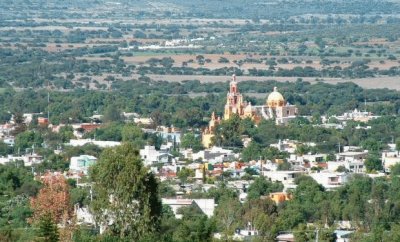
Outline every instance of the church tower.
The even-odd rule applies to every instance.
[[[240,116],[243,116],[244,112],[244,107],[243,98],[242,94],[240,94],[237,86],[236,77],[234,74],[230,83],[229,93],[228,91],[227,96],[227,101],[225,107],[224,116],[224,120],[228,120],[234,114],[236,114]]]

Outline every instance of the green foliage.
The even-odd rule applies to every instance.
[[[89,205],[90,201],[90,193],[89,188],[71,188],[70,191],[70,200],[71,206],[73,206],[77,204],[81,207],[85,205]]]
[[[144,134],[142,130],[137,126],[133,124],[129,123],[124,125],[121,131],[122,133],[122,141],[127,142],[131,142],[140,148],[144,145]]]
[[[104,140],[117,141],[121,141],[122,139],[122,131],[124,126],[123,123],[118,122],[114,122],[110,121],[104,125],[100,128],[94,130],[86,134],[85,135],[86,138],[94,138],[97,140]]]
[[[205,148],[202,145],[200,136],[197,136],[193,133],[186,133],[183,137],[181,141],[181,144],[182,148],[190,148],[194,151],[192,152],[197,152]]]
[[[218,146],[233,147],[241,147],[243,146],[241,138],[241,136],[244,132],[243,126],[241,125],[242,121],[238,115],[233,115],[230,119],[222,121],[220,125],[217,127],[215,136],[213,138],[213,143]]]
[[[35,131],[26,131],[21,133],[20,133],[16,136],[15,141],[15,148],[20,151],[23,152],[27,149],[31,149],[34,147],[32,146],[39,147],[41,146],[43,142],[43,138],[39,132]]]
[[[391,167],[390,168],[390,173],[392,177],[400,175],[400,164],[398,163],[396,164]]]
[[[218,230],[221,231],[224,237],[222,238],[227,238],[233,234],[235,229],[239,226],[241,213],[241,205],[237,198],[226,197],[222,197],[219,201],[218,207],[215,209],[214,214],[215,219]]]
[[[195,173],[194,175],[194,170],[186,168],[187,167],[183,167],[180,171],[177,172],[177,176],[180,180],[182,183],[186,183],[188,179],[188,178],[193,177],[194,177]]]
[[[275,192],[279,192],[283,190],[283,184],[279,183],[270,182],[266,180],[263,176],[256,178],[253,183],[249,186],[248,191],[248,195],[247,197],[249,200],[256,199],[260,198],[260,196],[269,195],[269,193]]]
[[[69,140],[74,138],[73,131],[73,127],[68,125],[69,126],[64,126],[60,128],[59,133],[62,142],[65,143],[69,142]]]
[[[48,242],[55,242],[59,241],[59,232],[57,226],[54,222],[52,218],[49,214],[42,216],[38,224],[38,231],[37,236],[39,241]]]
[[[285,161],[283,162],[278,164],[277,170],[282,171],[287,171],[291,170],[291,164],[289,162]]]
[[[145,235],[159,230],[159,224],[161,213],[161,203],[158,194],[158,182],[152,173],[149,173],[147,168],[144,167],[139,155],[138,150],[129,142],[115,148],[105,149],[91,171],[91,178],[93,181],[94,198],[91,204],[97,223],[108,223],[111,218],[113,222],[109,229],[109,233],[119,236],[120,238],[139,239]],[[107,215],[103,211],[108,210]]]
[[[381,171],[383,168],[381,160],[378,155],[374,154],[369,154],[366,159],[364,163],[366,168],[368,172],[377,171]]]
[[[257,160],[260,158],[261,154],[261,149],[260,145],[255,142],[251,142],[247,147],[242,150],[241,155],[242,160],[246,162],[253,160]]]
[[[0,141],[0,156],[7,156],[10,152],[11,154],[11,149],[12,151],[11,147],[10,147],[2,141]]]
[[[168,197],[174,197],[176,194],[175,190],[165,181],[164,182],[160,182],[159,187],[160,198],[161,197],[163,198]]]
[[[122,116],[120,110],[113,104],[111,104],[106,107],[106,108],[103,115],[103,121],[107,123],[110,122],[118,122],[122,120]]]
[[[220,184],[216,187],[213,187],[208,190],[208,192],[207,197],[212,198],[214,198],[216,203],[219,204],[222,199],[238,199],[238,195],[236,191],[230,188],[229,189],[225,183],[219,183]]]
[[[247,201],[243,206],[242,226],[246,226],[250,223],[253,226],[259,231],[259,235],[263,241],[270,241],[274,240],[277,234],[276,220],[278,217],[278,209],[274,202],[269,199],[253,199]]]

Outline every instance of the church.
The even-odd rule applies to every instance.
[[[298,111],[297,107],[286,102],[282,94],[278,91],[276,87],[274,89],[267,97],[265,105],[258,105],[260,106],[253,105],[249,102],[244,101],[243,95],[239,92],[235,75],[233,75],[230,84],[229,91],[227,94],[227,98],[225,106],[223,120],[228,120],[234,115],[238,115],[241,119],[249,118],[258,124],[262,119],[269,120],[275,120],[276,124],[279,125],[287,124],[291,120],[297,117]],[[221,117],[216,117],[215,113],[213,113],[208,127],[204,131],[202,135],[202,142],[204,147],[209,148],[212,143],[212,138],[214,135],[216,128],[221,121]]]

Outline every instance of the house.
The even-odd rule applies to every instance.
[[[39,155],[35,153],[30,153],[32,154],[27,154],[23,156],[24,165],[27,166],[31,166],[37,164],[39,164],[43,162],[43,156]]]
[[[365,172],[365,168],[364,161],[360,160],[359,161],[355,160],[356,161],[330,161],[326,162],[327,164],[327,169],[332,172],[336,172],[339,167],[344,167],[348,172],[355,173],[363,173]]]
[[[349,152],[338,153],[337,156],[337,160],[340,161],[351,161],[349,162],[358,161],[362,161],[367,157],[368,153],[367,151],[358,152],[356,151],[347,151]]]
[[[348,242],[352,241],[351,238],[354,233],[354,231],[344,230],[335,230],[334,233],[336,236],[336,242]]]
[[[400,152],[398,151],[384,151],[382,154],[382,164],[386,172],[390,172],[391,167],[399,163],[400,163]]]
[[[5,137],[3,140],[4,143],[11,147],[13,147],[15,143],[15,138],[13,137],[7,136],[9,137]]]
[[[96,129],[101,127],[101,124],[95,123],[80,123],[78,124],[72,124],[73,132],[74,136],[80,138],[82,138],[84,133],[87,133],[92,131]]]
[[[75,157],[71,157],[70,162],[70,171],[78,173],[82,173],[86,175],[88,174],[88,170],[90,166],[94,165],[97,161],[97,158],[93,156],[85,155],[80,155],[82,156]]]
[[[40,126],[47,126],[49,125],[49,121],[48,118],[40,117],[37,118],[38,124]]]
[[[291,200],[292,198],[292,194],[284,192],[276,192],[274,193],[270,193],[268,196],[268,198],[275,202],[277,204],[287,201]]]
[[[26,166],[31,166],[37,164],[39,164],[43,162],[43,157],[33,152],[33,153],[28,154],[21,156],[17,156],[9,155],[6,157],[0,157],[0,164],[5,164],[7,163],[19,161],[23,161],[25,167]]]
[[[281,182],[285,187],[286,188],[293,188],[295,184],[295,179],[300,176],[306,173],[302,171],[261,171],[262,175],[268,180],[272,182]]]
[[[348,179],[348,174],[344,173],[334,172],[315,172],[317,173],[313,173],[309,174],[314,180],[328,190],[336,189],[336,188],[340,187],[346,183]]]
[[[168,163],[172,156],[169,154],[168,149],[165,148],[167,147],[163,147],[164,149],[157,150],[156,151],[155,146],[146,145],[143,149],[140,149],[140,154],[141,158],[144,162],[145,165],[150,166],[159,163]]]
[[[153,124],[153,120],[150,118],[134,118],[133,120],[135,124],[151,125]]]
[[[95,225],[95,221],[93,216],[90,212],[88,208],[89,207],[84,207],[80,208],[79,206],[75,205],[74,208],[76,217],[76,221],[78,225],[86,224],[87,225]]]
[[[170,127],[161,126],[157,127],[156,132],[158,134],[165,140],[169,142],[173,142],[177,144],[180,144],[181,140],[181,134],[180,130],[174,127]]]
[[[215,200],[213,199],[190,199],[170,198],[162,198],[162,204],[170,206],[175,215],[175,217],[179,219],[182,218],[182,215],[178,213],[178,211],[181,207],[185,207],[190,206],[193,204],[197,205],[203,213],[209,217],[209,218],[213,216],[215,207]]]
[[[101,148],[106,148],[118,146],[122,143],[121,142],[113,141],[99,141],[91,139],[71,139],[68,145],[75,147],[83,146],[87,144],[92,144],[97,146]]]
[[[220,147],[215,147],[215,146],[209,149],[200,151],[197,153],[192,154],[192,159],[195,160],[209,161],[215,163],[220,163],[233,160],[238,158],[238,156],[234,154],[232,150],[224,149]]]
[[[276,237],[275,241],[280,242],[293,242],[295,241],[295,237],[294,234],[290,233],[283,233],[285,234],[281,234]]]

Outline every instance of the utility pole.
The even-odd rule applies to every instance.
[[[50,99],[49,86],[49,82],[48,80],[47,91],[48,91],[47,96],[47,105],[48,103],[47,110],[47,119],[48,123],[50,123],[49,114]]]
[[[367,106],[366,97],[364,100],[364,111],[367,112]]]
[[[316,240],[314,241],[319,242],[319,230],[317,227],[316,232]]]

